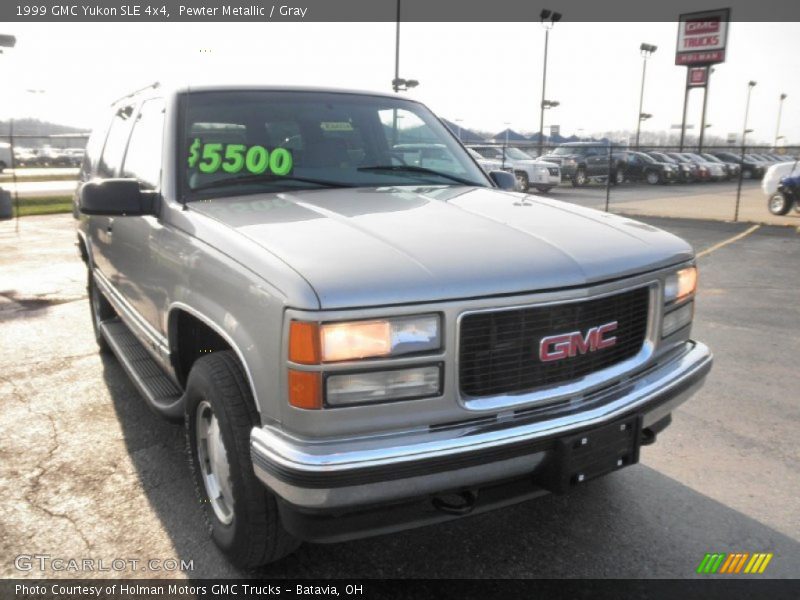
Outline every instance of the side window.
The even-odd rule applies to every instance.
[[[105,119],[101,122],[98,122],[92,130],[87,142],[83,162],[81,168],[81,180],[88,180],[93,176],[97,169],[100,156],[108,131],[108,123]]]
[[[162,141],[164,118],[164,104],[162,99],[154,99],[144,102],[134,123],[127,150],[121,176],[138,179],[142,187],[148,189],[153,189],[157,187],[160,179],[162,152]]]
[[[124,153],[133,114],[133,106],[126,106],[117,110],[112,120],[98,167],[98,176],[106,178],[116,176],[119,170]]]

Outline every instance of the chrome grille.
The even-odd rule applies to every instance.
[[[522,393],[542,387],[571,381],[622,362],[638,354],[644,342],[648,324],[649,288],[643,287],[617,294],[583,301],[467,314],[462,318],[460,330],[459,361],[459,379],[462,395],[472,397]],[[586,333],[588,329],[612,321],[619,322],[614,334],[617,339],[614,346],[552,362],[542,362],[539,357],[539,345],[543,337],[574,332]]]

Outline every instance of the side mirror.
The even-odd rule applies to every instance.
[[[499,171],[495,170],[488,173],[493,182],[501,189],[509,191],[516,191],[517,187],[517,181],[514,175],[505,171]]]
[[[138,180],[132,179],[107,179],[87,182],[81,188],[79,198],[79,208],[80,212],[87,215],[110,216],[137,216],[154,214],[154,193],[141,191]]]

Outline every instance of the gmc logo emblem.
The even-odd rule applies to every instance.
[[[543,362],[549,362],[574,357],[579,354],[584,354],[616,345],[617,338],[608,334],[616,330],[619,322],[614,321],[590,328],[584,336],[581,331],[545,337],[541,339],[539,347],[539,359]]]

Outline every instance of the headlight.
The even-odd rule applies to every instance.
[[[664,315],[662,322],[662,337],[666,337],[672,334],[691,323],[693,318],[694,302],[689,302]]]
[[[326,403],[332,407],[372,402],[428,397],[440,394],[440,366],[425,366],[421,367],[361,373],[351,373],[330,375],[326,381]]]
[[[665,280],[664,295],[664,299],[665,305],[674,302],[682,300],[694,294],[697,282],[697,268],[693,266],[682,269],[671,275]]]
[[[303,364],[312,364],[368,358],[396,356],[413,353],[435,350],[441,347],[440,319],[437,314],[386,319],[316,324],[297,321],[293,321],[290,326],[289,357],[291,361]]]

